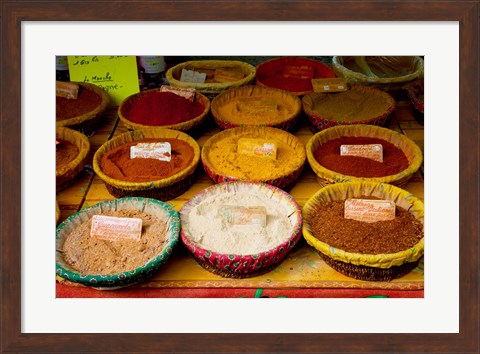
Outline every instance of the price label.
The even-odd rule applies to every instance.
[[[167,85],[162,85],[160,88],[160,92],[170,92],[183,97],[193,102],[195,97],[196,90],[193,88],[187,88],[175,87]]]
[[[231,206],[225,205],[220,208],[222,216],[226,222],[232,225],[257,225],[265,227],[266,223],[266,208],[263,206],[253,206],[249,207],[239,206]]]
[[[338,92],[347,91],[349,87],[345,80],[341,78],[324,78],[320,79],[311,79],[313,91],[317,93],[328,92]]]
[[[340,156],[355,156],[367,158],[374,160],[378,162],[383,162],[383,148],[381,144],[367,144],[363,145],[340,145]]]
[[[188,82],[193,83],[204,83],[207,76],[207,74],[206,73],[202,73],[191,70],[183,69],[181,75],[180,81]]]
[[[131,240],[139,241],[141,237],[142,225],[142,218],[123,218],[100,215],[94,215],[92,218],[91,230],[90,231],[90,236],[96,238],[110,241]]]
[[[144,158],[155,159],[169,162],[171,159],[171,147],[170,143],[166,142],[160,142],[156,143],[139,143],[136,145],[130,147],[130,159],[140,158]]]
[[[275,142],[267,139],[242,138],[241,138],[238,141],[237,149],[238,153],[250,156],[261,157],[265,157],[273,159],[276,159],[277,147]]]
[[[373,222],[391,220],[395,219],[395,202],[388,200],[381,200],[359,199],[346,199],[344,206],[344,217],[347,219],[351,219],[364,222]]]

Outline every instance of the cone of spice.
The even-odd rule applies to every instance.
[[[360,124],[370,124],[384,126],[390,116],[394,111],[396,106],[395,101],[392,96],[385,92],[375,88],[356,85],[350,85],[349,89],[343,92],[331,93],[309,93],[302,98],[302,106],[305,113],[316,130],[322,130],[337,125]]]
[[[322,185],[342,182],[367,180],[368,181],[388,183],[400,186],[404,185],[421,166],[423,159],[421,150],[416,144],[405,136],[392,130],[371,125],[354,125],[336,126],[316,133],[308,142],[306,148],[308,161],[317,177],[318,182]],[[363,147],[368,151],[374,148],[381,151],[381,160],[375,160],[371,154],[346,154],[342,152],[344,146]]]
[[[159,127],[185,131],[199,125],[205,120],[210,108],[210,102],[207,97],[197,91],[193,100],[188,99],[181,95],[176,94],[172,92],[163,92],[161,87],[141,92],[130,96],[125,99],[118,108],[118,114],[120,119],[125,126],[130,129],[142,129]]]
[[[167,129],[158,129],[137,130],[125,133],[110,140],[100,147],[94,155],[93,164],[94,170],[104,182],[108,191],[116,198],[128,196],[148,197],[163,200],[170,200],[183,193],[189,188],[192,182],[195,169],[200,159],[200,149],[195,140],[183,132]],[[171,150],[164,154],[163,147],[166,143]],[[138,156],[133,154],[133,150],[139,151]]]
[[[57,189],[61,189],[65,184],[75,178],[80,172],[83,169],[87,155],[90,149],[90,143],[88,139],[84,134],[69,128],[57,127],[56,132],[56,185]]]
[[[319,191],[307,201],[303,209],[304,220],[303,231],[304,237],[309,244],[317,250],[326,263],[345,275],[363,280],[376,281],[388,281],[403,276],[415,268],[419,259],[423,256],[424,244],[424,233],[423,228],[424,208],[422,202],[408,192],[392,185],[363,181],[365,182],[349,182],[327,186]],[[363,204],[369,209],[356,210],[360,218],[356,219],[349,218],[345,213],[347,206],[346,201],[369,201]],[[385,213],[380,212],[378,208],[373,207],[371,202],[390,204],[394,206],[393,217],[385,218]],[[377,221],[372,221],[364,216],[367,212],[378,217]]]

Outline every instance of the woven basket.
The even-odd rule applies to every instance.
[[[387,109],[372,116],[361,120],[357,119],[352,119],[347,111],[344,110],[341,103],[341,96],[345,94],[344,92],[329,94],[331,93],[309,93],[302,98],[302,106],[305,113],[316,131],[323,130],[337,125],[368,124],[382,126],[386,125],[391,114],[395,111],[396,105],[395,101],[392,96],[385,92],[376,88],[356,85],[350,85],[349,89],[358,92],[362,94],[366,101],[369,97],[376,96],[388,102],[388,107]],[[319,104],[317,110],[313,110],[315,99],[325,97],[328,95],[333,95],[333,99],[339,99],[337,116],[345,115],[345,118],[335,119],[321,112],[323,107]],[[361,103],[367,105],[368,105],[368,101]]]
[[[211,109],[213,118],[219,127],[223,129],[231,128],[241,126],[268,126],[286,130],[290,130],[294,127],[301,112],[301,103],[298,97],[286,91],[266,87],[254,86],[249,85],[230,89],[221,93],[213,99]],[[244,118],[239,120],[221,113],[221,107],[231,101],[240,98],[250,98],[255,97],[259,99],[269,99],[273,100],[278,104],[282,104],[288,106],[292,112],[287,116],[283,118],[279,116],[276,121],[267,123],[262,121],[261,115],[253,121],[249,121]]]
[[[355,57],[341,56],[333,56],[332,61],[332,65],[335,72],[339,77],[343,77],[347,82],[378,87],[383,90],[392,91],[402,89],[405,83],[409,82],[423,76],[424,70],[423,58],[414,56],[406,57],[377,57],[373,56],[369,57],[364,57],[366,65],[370,67],[383,62],[384,61],[390,59],[392,63],[402,64],[405,67],[411,68],[411,70],[405,70],[405,74],[399,73],[398,76],[386,77],[370,76],[360,69],[354,70],[348,68],[349,63],[353,62]]]
[[[79,153],[76,158],[60,168],[56,169],[56,185],[58,191],[67,183],[72,180],[81,172],[85,165],[86,157],[90,150],[90,143],[88,138],[84,134],[72,129],[64,127],[56,127],[56,138],[59,139],[65,140],[73,144],[79,149]]]
[[[60,219],[61,213],[58,202],[57,200],[55,204],[56,220],[56,224],[57,226]]]
[[[290,85],[285,85],[269,84],[269,78],[276,77],[284,75],[284,69],[289,66],[307,66],[314,69],[314,79],[323,78],[334,78],[335,74],[330,67],[318,61],[312,59],[301,57],[281,57],[279,58],[270,59],[258,65],[257,68],[256,85],[270,87],[285,90],[299,96],[313,91],[313,88],[311,84],[311,79],[304,79],[306,84],[307,84],[311,87],[307,90],[295,91]]]
[[[312,169],[317,176],[317,181],[321,186],[325,186],[329,184],[356,181],[366,181],[392,184],[398,186],[404,186],[420,167],[423,160],[422,151],[416,144],[404,135],[392,130],[372,125],[356,124],[358,125],[339,125],[316,133],[307,143],[306,147],[307,159]],[[404,170],[395,175],[372,178],[348,176],[328,169],[319,164],[315,158],[314,153],[319,146],[329,141],[342,137],[368,137],[381,139],[391,143],[402,150],[408,160],[409,166]]]
[[[224,90],[232,87],[236,87],[249,84],[254,80],[256,72],[255,67],[247,63],[241,61],[223,60],[199,60],[195,61],[188,61],[177,65],[166,71],[166,78],[170,85],[172,86],[188,88],[194,88],[198,91],[205,94],[217,94]],[[180,81],[181,74],[183,69],[191,70],[202,69],[214,70],[218,68],[232,68],[241,70],[245,76],[243,79],[231,82],[221,83],[195,83]]]
[[[302,215],[299,207],[292,196],[278,188],[267,184],[261,183],[231,182],[214,185],[198,193],[183,206],[180,212],[181,222],[182,226],[181,231],[181,237],[182,241],[192,254],[197,262],[207,270],[213,273],[224,277],[235,278],[244,278],[251,277],[263,274],[272,270],[280,264],[289,252],[296,244],[301,237],[302,219]],[[207,197],[238,190],[243,193],[261,193],[277,201],[286,205],[289,210],[288,214],[293,226],[291,234],[289,238],[280,244],[269,250],[255,254],[246,255],[226,254],[218,253],[201,247],[197,242],[192,239],[188,218],[188,216],[193,207],[199,204]]]
[[[93,110],[76,117],[74,117],[56,122],[56,127],[69,127],[73,129],[80,129],[84,131],[91,131],[96,129],[99,125],[101,121],[103,114],[107,108],[110,102],[110,99],[108,93],[100,87],[93,84],[88,83],[84,82],[72,82],[79,85],[83,88],[93,91],[101,97],[101,103]]]
[[[418,122],[422,125],[424,124],[424,102],[423,97],[424,91],[423,80],[416,80],[405,86],[408,96],[414,108],[414,116]]]
[[[349,252],[336,248],[314,237],[310,222],[317,216],[315,206],[322,202],[341,201],[350,198],[357,198],[367,196],[371,196],[381,199],[394,201],[397,206],[409,211],[415,218],[423,223],[424,219],[424,206],[420,199],[416,198],[408,192],[392,185],[366,181],[337,184],[328,186],[321,189],[307,201],[303,209],[304,222],[303,227],[303,236],[309,245],[316,249],[331,267],[348,276],[362,280],[377,281],[391,280],[402,276],[415,268],[424,251],[424,237],[412,247],[395,253],[379,254],[365,254]]]
[[[179,215],[170,205],[156,200],[143,198],[121,198],[102,202],[88,208],[83,209],[72,215],[60,224],[56,230],[56,275],[72,282],[94,287],[103,290],[112,290],[142,282],[153,275],[168,259],[179,239],[180,224]],[[72,268],[63,258],[63,245],[65,240],[72,231],[83,223],[87,222],[95,215],[101,214],[112,210],[129,210],[142,211],[156,216],[160,219],[167,219],[167,233],[165,246],[159,254],[150,260],[144,265],[135,269],[109,275],[82,274]]]
[[[285,131],[276,128],[248,126],[250,127],[241,127],[228,129],[216,134],[207,140],[203,146],[201,154],[202,163],[205,170],[214,183],[237,181],[264,182],[275,186],[284,189],[291,187],[298,178],[302,171],[306,162],[306,155],[304,145],[293,135]],[[248,179],[235,176],[230,176],[226,175],[218,169],[209,157],[209,153],[212,147],[212,145],[226,138],[237,136],[249,138],[272,138],[283,142],[294,148],[300,156],[299,163],[286,173],[280,174],[268,180]]]
[[[108,141],[99,148],[95,154],[93,160],[93,167],[96,174],[101,178],[110,194],[118,198],[125,197],[141,197],[152,198],[164,201],[173,199],[187,191],[190,187],[193,181],[194,173],[200,159],[200,149],[196,141],[188,135],[182,132],[168,129],[155,128],[157,129],[136,130],[125,133],[114,138]],[[103,172],[100,167],[100,162],[103,155],[110,150],[120,145],[145,138],[173,138],[185,141],[194,149],[194,157],[191,163],[188,167],[176,174],[167,178],[148,182],[129,182],[115,179],[110,177]]]
[[[123,100],[118,109],[118,115],[120,120],[127,129],[134,130],[142,129],[163,128],[184,131],[188,131],[202,124],[205,120],[210,109],[210,102],[208,98],[197,91],[195,95],[195,100],[200,102],[204,108],[204,109],[200,115],[190,120],[175,124],[158,126],[145,125],[133,122],[129,120],[125,112],[125,107],[134,104],[134,102],[145,96],[150,94],[153,92],[157,92],[161,90],[160,88],[156,88],[141,92],[130,96]]]

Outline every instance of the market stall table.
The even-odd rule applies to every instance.
[[[388,282],[374,282],[362,281],[347,277],[329,267],[309,245],[302,238],[285,260],[275,270],[260,276],[243,279],[224,278],[208,272],[197,263],[180,241],[168,262],[151,278],[143,283],[119,290],[102,291],[76,284],[57,277],[56,294],[57,298],[110,298],[131,297],[135,298],[156,297],[290,297],[302,298],[311,297],[355,297],[394,297],[407,298],[424,296],[424,284],[423,257],[420,261],[418,267],[404,277]],[[108,192],[100,178],[95,175],[91,166],[93,154],[106,141],[127,131],[117,117],[117,107],[111,107],[105,112],[103,125],[90,135],[91,151],[87,158],[87,165],[78,177],[66,188],[56,193],[61,212],[60,222],[79,210],[105,200],[114,199]],[[388,127],[405,135],[412,140],[423,150],[424,134],[423,127],[415,120],[411,104],[406,101],[400,101]],[[296,184],[288,191],[295,199],[301,207],[320,187],[312,170],[307,164]],[[214,184],[199,164],[192,187],[184,194],[168,202],[178,211],[194,194]],[[196,139],[200,147],[214,134],[220,131],[210,115],[203,126],[189,134]],[[424,195],[423,165],[404,188],[423,201]],[[292,132],[304,145],[314,134],[306,117],[302,115],[296,127]]]

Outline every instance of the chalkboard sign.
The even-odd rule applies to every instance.
[[[71,81],[86,82],[94,84],[102,88],[107,91],[110,97],[112,105],[117,106],[127,97],[135,93],[139,93],[139,87],[136,60],[136,56],[68,56],[68,63]]]

